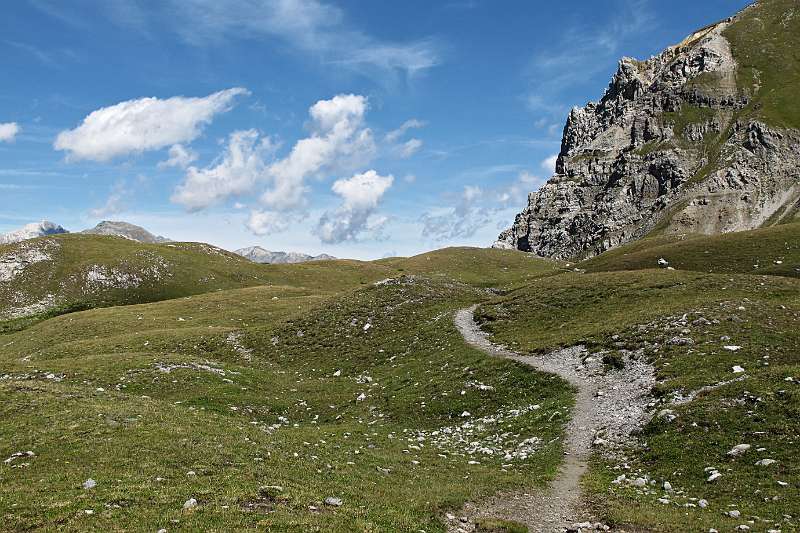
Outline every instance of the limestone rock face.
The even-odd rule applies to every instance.
[[[121,237],[140,242],[153,244],[171,242],[171,240],[160,236],[154,235],[143,228],[126,222],[118,221],[102,221],[93,228],[81,231],[80,233]]]
[[[555,174],[539,191],[529,194],[527,207],[515,218],[513,226],[500,235],[494,247],[524,250],[542,256],[569,259],[589,257],[649,234],[696,233],[710,234],[751,229],[795,216],[800,195],[800,131],[770,126],[759,119],[752,97],[760,88],[740,83],[737,63],[725,33],[746,11],[732,18],[699,31],[655,57],[643,62],[624,57],[601,101],[573,109],[566,122]]]

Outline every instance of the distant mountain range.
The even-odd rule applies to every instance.
[[[102,221],[93,228],[84,230],[79,233],[109,236],[116,236],[139,242],[155,244],[172,242],[169,238],[155,235],[139,226],[121,221]],[[270,264],[292,264],[313,261],[332,260],[337,258],[326,254],[322,254],[315,256],[294,252],[269,251],[259,246],[253,246],[236,250],[235,253],[255,263]],[[45,220],[40,222],[29,224],[17,230],[4,234],[0,234],[0,244],[8,244],[49,235],[69,233],[64,227]]]
[[[276,264],[292,264],[312,261],[331,260],[336,259],[335,257],[325,254],[313,256],[307,254],[292,252],[270,251],[258,246],[254,246],[236,250],[235,253],[244,257],[255,263]]]
[[[93,228],[81,231],[81,233],[88,234],[118,236],[145,243],[158,243],[171,242],[171,240],[161,236],[154,235],[143,228],[126,222],[118,221],[102,221]]]
[[[61,226],[45,220],[28,224],[17,230],[4,234],[0,234],[0,244],[8,244],[49,235],[68,233],[68,231]]]

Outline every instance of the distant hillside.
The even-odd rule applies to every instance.
[[[143,228],[123,221],[102,221],[93,228],[81,231],[81,233],[88,234],[114,236],[118,236],[145,243],[156,243],[171,242],[171,240],[164,237],[154,235]]]
[[[0,320],[34,314],[60,307],[77,305],[93,307],[154,301],[223,289],[238,288],[268,283],[264,268],[247,261],[237,255],[209,245],[192,243],[150,244],[98,235],[67,234],[51,236],[0,246]]]
[[[325,254],[314,256],[306,254],[293,252],[271,251],[265,249],[259,246],[253,246],[239,249],[234,252],[256,263],[269,264],[294,264],[312,261],[329,260],[337,259],[335,257]]]
[[[44,220],[43,221],[28,224],[17,230],[4,234],[0,234],[0,244],[6,244],[18,242],[25,240],[48,235],[68,233],[68,231],[61,226],[48,221]]]

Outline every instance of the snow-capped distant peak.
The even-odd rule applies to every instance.
[[[41,221],[28,224],[17,230],[4,234],[0,234],[0,244],[6,244],[18,242],[39,237],[50,235],[68,233],[68,231],[61,226],[46,220]]]
[[[272,264],[290,264],[322,260],[331,260],[336,258],[326,254],[315,256],[294,252],[275,252],[267,250],[259,246],[253,246],[236,250],[235,253],[257,263]]]

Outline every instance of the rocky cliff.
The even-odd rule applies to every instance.
[[[527,207],[517,216],[512,227],[501,234],[495,247],[520,249],[544,256],[569,259],[593,256],[621,244],[652,234],[697,233],[710,234],[749,229],[796,219],[800,197],[800,8],[793,0],[762,0],[731,18],[693,33],[679,44],[646,61],[624,58],[601,100],[573,110],[567,120],[554,176],[538,192],[530,193]]]
[[[153,244],[160,243],[173,242],[165,237],[155,235],[141,227],[126,222],[118,221],[102,221],[93,228],[81,231],[81,233],[98,235],[115,236],[121,237],[140,242]]]

